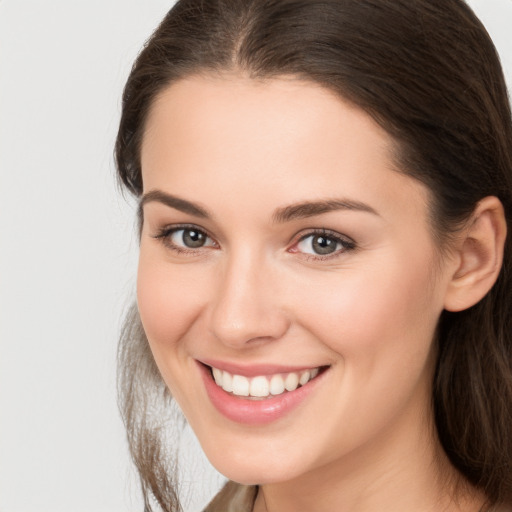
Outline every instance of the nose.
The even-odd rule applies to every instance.
[[[211,302],[209,320],[211,332],[220,342],[233,348],[241,348],[258,343],[263,343],[281,338],[289,328],[289,318],[284,306],[280,300],[280,281],[277,277],[275,268],[263,259],[247,253],[233,255],[224,262],[223,268],[217,277],[216,285]]]

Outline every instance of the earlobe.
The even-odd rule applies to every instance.
[[[502,266],[504,247],[507,232],[507,228],[503,206],[498,198],[489,196],[479,202],[465,229],[457,251],[457,267],[448,286],[444,306],[446,310],[454,312],[467,309],[479,302],[489,291],[496,281]]]

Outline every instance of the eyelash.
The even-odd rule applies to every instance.
[[[301,235],[299,239],[295,242],[289,251],[294,253],[299,251],[292,249],[297,247],[302,242],[311,237],[321,237],[329,240],[333,242],[337,245],[339,244],[341,248],[336,250],[332,253],[324,255],[316,254],[301,253],[304,258],[308,260],[318,261],[319,260],[324,261],[338,257],[343,253],[349,252],[355,250],[357,247],[355,241],[334,231],[326,229],[314,229]]]
[[[357,248],[356,243],[351,239],[336,232],[326,229],[314,229],[301,235],[288,251],[294,253],[298,253],[308,260],[323,261],[338,257],[340,254],[351,251]],[[210,235],[203,229],[191,224],[185,224],[183,225],[174,225],[171,227],[163,227],[154,237],[162,242],[165,247],[179,254],[197,254],[197,251],[205,248],[205,246],[201,246],[196,249],[180,247],[171,241],[172,235],[179,231],[195,231],[213,242],[214,248],[219,246]],[[332,253],[326,255],[302,253],[297,250],[298,245],[311,237],[322,237],[342,247],[336,250]],[[207,249],[213,245],[206,246]]]
[[[171,239],[172,235],[179,231],[194,231],[213,241],[213,238],[203,229],[191,224],[184,224],[182,225],[174,225],[171,227],[165,227],[159,230],[159,231],[154,237],[162,242],[164,246],[179,254],[197,254],[197,250],[203,249],[204,245],[196,249],[181,247],[172,242]],[[215,246],[219,245],[214,242]]]

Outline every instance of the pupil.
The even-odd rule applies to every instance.
[[[334,252],[336,248],[337,243],[333,240],[322,236],[318,236],[313,239],[313,247],[314,251],[318,254],[329,254]]]
[[[186,246],[191,248],[195,248],[202,247],[205,242],[205,238],[204,234],[198,231],[194,230],[184,230],[183,235],[183,241]]]

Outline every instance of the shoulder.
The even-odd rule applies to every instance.
[[[229,481],[219,492],[207,506],[203,512],[252,512],[254,502],[257,492],[257,486],[246,486]]]

